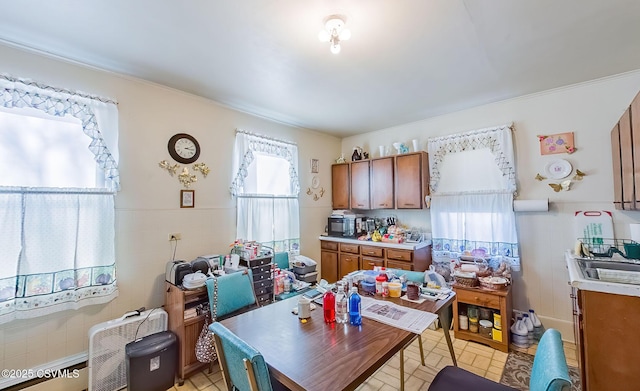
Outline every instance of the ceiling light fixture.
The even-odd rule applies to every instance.
[[[339,53],[341,49],[340,42],[348,40],[351,36],[350,30],[344,28],[346,23],[346,17],[342,15],[329,15],[325,20],[325,30],[320,31],[318,37],[321,42],[330,42],[331,44],[330,49],[332,53],[337,54]]]

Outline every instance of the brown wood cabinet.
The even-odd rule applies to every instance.
[[[394,198],[394,157],[385,157],[371,160],[371,209],[393,209],[395,205]]]
[[[454,335],[456,339],[470,340],[476,342],[488,345],[495,349],[508,353],[509,347],[510,321],[512,314],[511,287],[503,291],[497,291],[478,288],[472,288],[455,285],[453,288],[456,293],[456,299],[453,305]],[[474,306],[488,308],[500,314],[501,322],[501,328],[500,339],[488,338],[480,334],[460,329],[459,320],[459,314],[467,312],[469,306]]]
[[[332,242],[321,241],[321,278],[326,280],[330,282],[334,282],[338,280],[338,268],[339,264],[338,259],[338,243]]]
[[[165,308],[168,314],[168,328],[176,334],[179,343],[178,366],[178,378],[181,385],[184,379],[208,366],[209,364],[199,362],[195,355],[195,344],[205,324],[205,315],[199,315],[194,318],[186,319],[184,317],[185,310],[202,304],[208,306],[209,304],[207,291],[205,287],[194,290],[184,290],[166,281]]]
[[[390,268],[418,271],[426,271],[431,263],[431,246],[426,246],[413,250],[403,249],[374,245],[351,243],[336,242],[329,240],[321,240],[321,278],[333,283],[352,271],[363,269],[371,269],[375,266],[383,266]]]
[[[370,166],[370,160],[351,162],[350,191],[351,196],[350,199],[350,207],[353,209],[370,209],[370,176],[369,172]]]
[[[336,164],[332,165],[332,205],[333,209],[350,209],[350,179],[349,175],[350,171],[350,166],[347,162],[342,164]]]
[[[425,207],[424,197],[429,194],[429,178],[428,155],[425,151],[418,152],[341,164],[332,164],[332,204],[334,209],[421,209]]]
[[[640,357],[640,334],[636,330],[640,320],[640,314],[637,310],[640,306],[640,297],[612,294],[592,291],[578,290],[574,288],[572,296],[574,307],[574,319],[577,323],[575,328],[581,374],[582,391],[589,391],[630,390],[637,389],[640,382],[640,372],[637,367]]]
[[[424,152],[413,153],[395,156],[395,170],[396,174],[395,183],[396,209],[420,209],[424,208],[424,197],[429,194],[429,177],[428,154]]]
[[[640,94],[638,94],[624,113],[617,124],[613,128],[611,132],[612,156],[613,162],[614,205],[616,209],[631,210],[640,210]]]

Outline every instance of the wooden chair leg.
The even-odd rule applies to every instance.
[[[421,336],[422,335],[418,335],[419,346],[421,361],[422,366],[426,366],[425,361],[423,347],[423,342]]]

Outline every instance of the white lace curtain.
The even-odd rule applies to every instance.
[[[299,252],[300,229],[298,196],[300,189],[297,171],[298,163],[298,150],[295,144],[238,130],[236,136],[233,166],[233,181],[229,191],[237,198],[237,238],[252,240],[271,246],[277,251]],[[287,162],[287,166],[280,164],[276,161],[274,165],[267,165],[270,161],[259,159],[259,155],[280,158]],[[259,181],[266,178],[272,179],[265,181]],[[284,178],[289,180],[280,181]]]
[[[433,251],[450,251],[459,252],[482,249],[495,258],[509,260],[514,269],[518,269],[520,264],[513,200],[516,189],[514,156],[511,125],[504,125],[454,135],[429,139],[428,146],[431,174],[431,220],[433,244]]]
[[[117,161],[118,114],[115,102],[0,74],[0,106],[7,108],[33,108],[54,116],[69,115],[80,119],[90,150],[94,155],[99,174],[96,183],[102,184],[95,188],[32,188],[0,186],[0,282],[0,323],[22,318],[30,318],[68,309],[75,309],[88,305],[108,302],[117,296],[115,268],[114,227],[114,194],[120,188]]]

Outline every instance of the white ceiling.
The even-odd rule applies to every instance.
[[[289,124],[322,131],[341,137],[381,129],[504,99],[633,70],[640,69],[640,0],[311,0],[20,0],[3,0],[0,15],[0,39],[120,73],[131,75],[209,98],[225,105]],[[352,38],[342,44],[342,53],[335,55],[317,38],[324,17],[335,12],[347,15]]]

